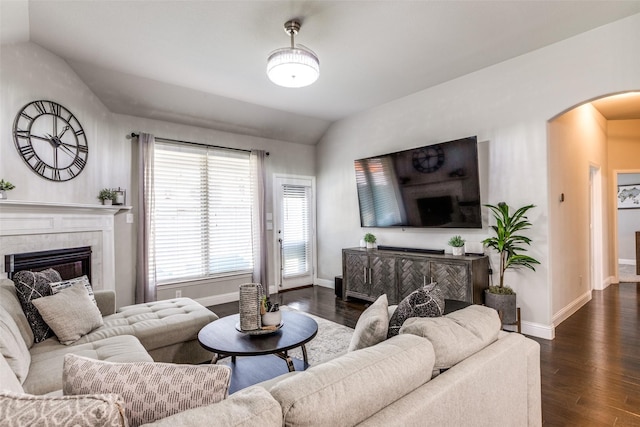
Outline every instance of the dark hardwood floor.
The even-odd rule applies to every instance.
[[[541,346],[541,369],[543,425],[551,426],[640,426],[640,283],[624,283],[610,286],[605,291],[594,291],[592,300],[556,328],[556,338],[552,341],[534,338]],[[360,314],[366,307],[365,302],[351,301],[346,302],[334,296],[333,290],[315,286],[283,292],[272,296],[272,300],[353,328]],[[238,302],[209,307],[220,316],[238,313]]]

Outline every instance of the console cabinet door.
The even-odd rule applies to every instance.
[[[401,301],[415,290],[431,282],[430,262],[428,259],[420,258],[402,257],[399,261],[398,299],[400,301]]]
[[[372,255],[369,257],[370,267],[370,277],[369,275],[370,285],[369,296],[372,301],[376,299],[383,294],[387,294],[389,304],[397,304],[396,279],[396,256],[390,256]]]
[[[446,299],[450,299],[462,301],[473,302],[471,275],[469,270],[470,264],[465,262],[443,261],[436,261],[432,260],[430,263],[430,276],[438,283],[438,287],[442,290]]]
[[[368,255],[364,254],[345,252],[344,255],[344,260],[343,283],[345,290],[345,296],[352,296],[358,298],[364,298],[368,296],[369,292],[368,280],[369,274],[369,264]]]

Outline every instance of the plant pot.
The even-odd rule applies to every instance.
[[[262,315],[262,325],[265,326],[276,326],[280,324],[282,319],[281,312],[282,311],[277,311],[273,312],[268,312]]]
[[[6,190],[0,190],[0,200],[4,200],[7,199],[7,195]]]
[[[464,255],[464,247],[452,247],[452,254],[455,256],[460,256]]]
[[[113,204],[113,200],[109,199],[105,199],[107,200],[102,200],[102,204],[105,205],[111,205]]]
[[[509,295],[497,294],[492,293],[485,289],[485,305],[498,311],[501,315],[503,324],[515,324],[517,319],[516,312],[516,294]]]
[[[366,242],[366,248],[369,249],[373,249],[375,247],[375,243],[371,242]]]

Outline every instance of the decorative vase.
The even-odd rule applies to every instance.
[[[281,312],[282,311],[277,311],[273,312],[268,312],[262,315],[262,325],[265,326],[276,326],[280,324],[282,319]]]
[[[362,248],[365,248],[366,246],[366,242],[362,239],[361,238],[359,246]]]
[[[0,200],[4,200],[8,198],[7,197],[6,190],[0,190]]]
[[[489,307],[493,308],[501,314],[501,318],[502,324],[515,324],[517,319],[516,310],[516,294],[507,295],[501,294],[494,294],[485,289],[485,305]]]
[[[464,247],[452,247],[452,254],[455,256],[460,256],[464,255]]]

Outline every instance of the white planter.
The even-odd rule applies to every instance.
[[[375,248],[375,243],[369,242],[367,242],[366,245],[367,249],[371,249]]]
[[[112,205],[113,201],[114,200],[108,199],[104,200],[102,202],[103,205]]]
[[[455,256],[460,256],[464,255],[464,247],[452,247],[452,254]]]
[[[268,312],[262,315],[262,325],[265,326],[276,326],[280,324],[282,319],[281,315],[281,311],[277,311],[273,312]]]
[[[6,190],[0,190],[0,200],[8,199],[7,198]]]

